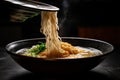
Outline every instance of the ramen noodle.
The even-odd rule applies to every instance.
[[[65,55],[66,55],[66,51],[61,48],[61,39],[58,34],[59,27],[58,26],[57,12],[42,11],[41,14],[41,26],[42,26],[40,30],[45,36],[46,38],[46,50],[47,54],[45,54],[49,57],[61,57]]]
[[[39,45],[33,45],[32,48],[26,49],[25,48],[23,52],[25,53],[23,55],[36,57],[41,58],[77,58],[90,57],[100,54],[102,54],[102,52],[96,49],[92,48],[85,48],[71,45],[71,44],[67,42],[63,42],[59,36],[58,34],[59,26],[58,28],[58,23],[57,12],[42,11],[41,14],[41,25],[40,32],[44,34],[45,36],[46,41],[45,44]],[[37,54],[32,54],[36,52],[37,52]],[[42,51],[41,51],[37,49],[41,49]],[[43,48],[44,50],[42,50]]]

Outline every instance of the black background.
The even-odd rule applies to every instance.
[[[89,80],[120,80],[120,48],[119,44],[113,44],[115,48],[113,52],[99,65],[95,68],[90,71],[81,74],[69,75],[64,75],[64,77],[59,75],[60,76],[53,76],[38,74],[32,73],[26,70],[20,66],[5,52],[4,48],[7,43],[17,40],[29,38],[39,37],[43,37],[43,35],[39,32],[40,24],[40,15],[37,16],[29,19],[24,22],[11,22],[10,19],[10,14],[11,10],[9,9],[10,5],[5,2],[1,0],[0,3],[0,80],[27,80],[25,79],[34,80],[59,80],[63,79],[63,80],[67,79],[71,79],[76,80],[74,79],[82,80],[80,79]],[[116,0],[52,0],[51,2],[47,0],[43,0],[43,2],[49,3],[59,7],[60,9],[58,16],[58,17],[60,21],[60,29],[62,29],[62,32],[61,30],[60,35],[65,36],[78,36],[77,31],[76,33],[77,28],[79,25],[89,27],[89,26],[92,28],[100,26],[106,26],[109,28],[108,26],[119,27],[120,24],[119,21],[120,16],[119,7],[120,6],[118,1]],[[118,34],[117,34],[118,36],[120,35]],[[64,6],[63,4],[64,1]]]

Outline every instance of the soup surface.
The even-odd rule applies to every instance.
[[[91,47],[87,48],[78,46],[73,46],[69,43],[65,42],[61,42],[61,47],[65,52],[60,54],[56,53],[52,54],[53,53],[48,54],[46,48],[45,43],[42,43],[34,45],[29,48],[24,48],[17,51],[16,53],[19,54],[26,56],[29,56],[39,58],[80,58],[91,57],[103,54],[100,50],[93,48],[89,48]]]

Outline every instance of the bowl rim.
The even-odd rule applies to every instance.
[[[7,50],[9,49],[7,48],[13,44],[21,42],[30,41],[32,41],[42,39],[44,40],[46,38],[44,37],[40,38],[35,38],[23,39],[14,41],[7,44],[6,43],[5,49],[7,53],[11,55],[11,54],[14,55],[23,57],[35,59],[42,60],[47,60],[51,61],[62,60],[70,60],[83,59],[89,59],[98,57],[107,55],[111,53],[114,49],[114,46],[108,42],[102,40],[90,38],[76,37],[59,37],[62,39],[78,39],[85,40],[94,41],[102,43],[104,43],[110,46],[111,48],[108,52],[103,54],[90,57],[78,58],[54,58],[50,59],[46,58],[39,58],[28,56],[20,55],[9,51],[11,50]]]

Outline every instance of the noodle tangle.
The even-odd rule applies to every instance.
[[[40,32],[41,32],[45,35],[46,39],[46,49],[47,57],[51,57],[49,58],[54,57],[62,57],[65,55],[63,55],[65,52],[66,51],[61,48],[61,39],[58,34],[59,27],[58,26],[57,12],[42,11],[41,14],[41,27]]]

